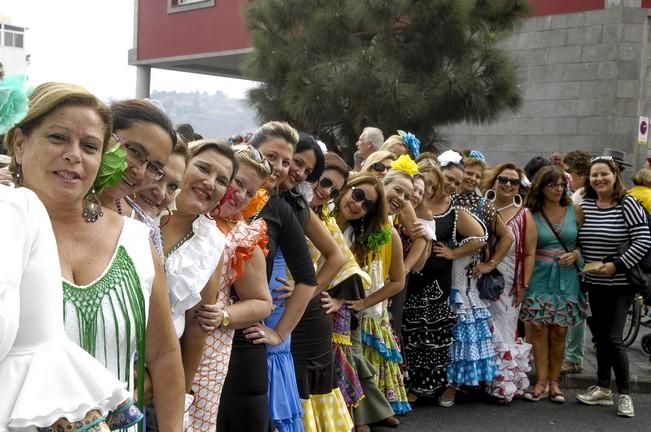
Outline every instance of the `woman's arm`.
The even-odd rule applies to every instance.
[[[426,260],[425,254],[429,241],[424,238],[420,237],[415,239],[409,252],[407,256],[404,260],[404,270],[406,274],[412,271],[418,271],[423,267],[418,265],[422,263]]]
[[[177,432],[182,430],[184,403],[184,377],[183,366],[180,348],[172,322],[164,270],[157,252],[152,248],[152,252],[155,268],[155,273],[149,307],[149,316],[146,333],[146,362],[153,388],[153,396],[156,406],[159,427],[160,431],[168,431]]]
[[[216,322],[211,326],[204,327],[198,317],[199,310],[205,305],[210,305],[214,304],[219,288],[219,281],[222,270],[223,261],[220,259],[217,268],[213,273],[205,286],[201,292],[201,301],[191,309],[186,312],[185,329],[180,341],[185,375],[185,384],[186,392],[190,392],[195,374],[201,360],[205,344],[205,340],[209,332],[213,331],[222,321]]]
[[[325,261],[317,273],[317,278],[318,284],[317,293],[326,290],[345,262],[345,258],[327,229],[321,222],[317,215],[310,209],[305,226],[305,235],[311,240],[314,245],[321,253]]]
[[[519,280],[514,281],[515,285],[514,306],[521,304],[524,294],[527,289],[535,267],[535,259],[537,244],[537,227],[531,211],[527,211],[525,216],[526,220],[526,226],[524,242],[524,258],[523,273],[524,286],[522,286]]]
[[[392,249],[389,273],[389,278],[382,288],[367,297],[363,299],[345,302],[354,310],[360,311],[371,307],[393,296],[399,292],[404,288],[405,278],[404,266],[402,256],[402,243],[396,229],[392,228],[391,233]]]
[[[253,252],[253,256],[244,266],[243,276],[234,283],[234,288],[240,301],[226,307],[228,313],[231,320],[230,327],[237,329],[245,328],[268,317],[271,313],[272,309],[272,300],[266,276],[266,264],[264,255],[259,247],[256,247]]]
[[[495,269],[508,253],[509,249],[514,241],[513,237],[510,231],[499,214],[496,214],[495,227],[495,233],[492,234],[497,236],[498,241],[495,246],[495,249],[490,256],[488,261],[477,265],[479,273],[485,274]]]
[[[477,219],[465,210],[457,209],[457,230],[460,235],[468,240],[462,245],[454,249],[451,249],[439,241],[433,246],[433,250],[438,257],[443,257],[447,259],[452,260],[470,255],[487,243],[481,238],[485,238],[486,234],[484,227]]]

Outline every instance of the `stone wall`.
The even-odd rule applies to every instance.
[[[556,151],[563,153],[576,149],[582,149],[600,155],[604,147],[614,147],[626,151],[628,161],[640,168],[648,151],[647,146],[637,145],[637,126],[639,115],[649,115],[651,111],[651,59],[648,9],[641,8],[639,2],[607,0],[606,9],[570,14],[528,18],[517,33],[505,43],[519,67],[524,103],[518,113],[507,113],[494,123],[479,125],[459,124],[441,131],[451,147],[479,149],[486,152],[489,162],[513,160],[522,165],[532,157],[539,155],[547,156]]]

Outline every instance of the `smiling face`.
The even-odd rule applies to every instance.
[[[459,190],[461,194],[474,193],[476,189],[480,183],[483,175],[483,168],[479,165],[473,165],[464,167],[464,171],[463,180],[460,186]]]
[[[165,167],[166,175],[160,180],[152,184],[151,186],[136,193],[136,203],[150,216],[155,218],[166,208],[172,203],[181,187],[186,166],[186,162],[184,156],[177,154],[172,154],[169,159]]]
[[[514,170],[510,169],[506,169],[499,173],[497,177],[494,185],[494,189],[496,193],[496,197],[499,201],[504,202],[508,202],[512,201],[514,196],[519,193],[519,185],[513,185],[514,180],[519,181],[520,179],[518,173]],[[503,185],[501,181],[496,180],[499,178],[505,178],[509,181]]]
[[[388,214],[393,215],[400,212],[410,200],[413,192],[413,182],[401,176],[392,178],[388,184],[384,183],[385,198],[387,205]]]
[[[273,171],[265,183],[266,189],[273,189],[281,185],[288,175],[294,151],[292,144],[281,138],[275,137],[269,139],[262,143],[258,149],[261,154],[268,160],[271,165]]]
[[[464,172],[462,168],[458,166],[452,166],[447,168],[442,171],[444,185],[443,186],[443,194],[447,197],[451,196],[458,191],[463,180],[464,176]]]
[[[300,153],[294,153],[290,166],[288,174],[282,184],[283,188],[287,190],[291,189],[295,186],[305,181],[310,175],[314,169],[316,162],[316,156],[313,150],[309,149]]]
[[[127,151],[127,162],[128,166],[120,183],[108,191],[112,198],[118,199],[149,186],[156,181],[145,172],[154,168],[148,168],[148,162],[140,163],[131,155],[136,154],[142,155],[152,165],[163,170],[172,151],[172,143],[170,135],[158,124],[143,122],[135,122],[129,128],[113,131]]]
[[[231,198],[222,204],[219,213],[219,217],[231,217],[238,214],[247,207],[256,193],[264,185],[264,179],[260,177],[256,169],[246,163],[240,163],[239,169],[231,183]]]
[[[337,190],[336,195],[342,189],[345,183],[345,178],[339,171],[331,169],[325,169],[321,179],[315,183],[313,188],[314,194],[310,206],[315,207],[323,204],[336,197],[332,195],[333,190]],[[328,183],[328,181],[324,181],[325,178],[333,185],[325,188],[321,183]]]
[[[105,126],[96,112],[88,107],[71,105],[58,108],[44,118],[41,123],[26,135],[18,128],[14,145],[14,149],[17,162],[22,165],[23,185],[35,192],[48,208],[52,205],[67,206],[79,204],[94,183],[101,161]]]
[[[424,197],[425,189],[425,183],[423,178],[418,177],[413,179],[413,192],[411,196],[410,202],[414,208],[418,207],[422,201]]]
[[[364,208],[363,200],[360,201],[353,199],[353,189],[349,188],[344,193],[339,202],[339,208],[338,206],[339,216],[346,221],[356,220],[365,216],[367,212]],[[376,204],[378,198],[378,194],[375,188],[370,183],[360,183],[354,187],[355,189],[363,191],[365,200],[369,201],[374,204]]]
[[[208,148],[192,158],[189,163],[184,176],[180,194],[176,200],[177,208],[185,213],[198,214],[208,213],[214,209],[225,194],[229,184],[233,169],[232,161],[214,149]]]
[[[599,197],[606,197],[612,195],[614,191],[614,187],[616,179],[616,176],[611,167],[606,163],[594,163],[590,169],[590,184]]]

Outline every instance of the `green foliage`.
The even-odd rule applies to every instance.
[[[499,45],[531,10],[525,0],[257,0],[246,3],[245,14],[254,49],[244,64],[244,75],[261,83],[247,94],[261,121],[286,120],[301,130],[317,134],[323,139],[350,151],[364,126],[378,126],[389,136],[399,129],[410,130],[424,142],[423,151],[438,138],[437,127],[459,121],[482,122],[493,120],[506,110],[515,110],[520,106],[522,97],[517,85],[516,66]]]

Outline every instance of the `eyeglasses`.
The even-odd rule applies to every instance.
[[[563,182],[561,183],[550,183],[545,186],[549,188],[552,189],[566,189],[567,187],[567,182]]]
[[[273,168],[268,160],[256,149],[247,144],[245,147],[240,149],[235,152],[236,155],[248,151],[248,153],[251,158],[255,162],[262,165],[268,175],[271,175],[273,171]]]
[[[375,208],[375,204],[373,201],[366,199],[366,196],[364,190],[355,187],[351,187],[351,196],[353,200],[357,202],[361,202],[362,209],[367,213],[371,212]]]
[[[139,166],[146,164],[146,175],[151,179],[155,181],[161,180],[166,174],[165,170],[158,165],[148,160],[146,152],[141,147],[124,142],[115,134],[112,134],[113,138],[119,143],[125,147],[127,154],[127,160],[133,164]]]
[[[333,181],[329,178],[324,176],[319,179],[319,185],[323,188],[329,190],[330,197],[331,199],[335,199],[339,194],[339,190],[335,187]]]
[[[385,166],[382,162],[376,162],[371,165],[371,169],[379,173],[382,173],[389,170],[390,168],[389,166]]]
[[[499,176],[498,175],[497,180],[499,184],[505,185],[510,182],[511,186],[520,186],[521,184],[521,180],[516,178],[511,178],[504,176]]]

